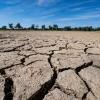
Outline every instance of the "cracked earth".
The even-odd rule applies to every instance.
[[[100,100],[100,35],[99,33],[85,32],[87,33],[81,32],[68,32],[70,33],[62,32],[19,32],[15,31],[11,32],[9,31],[7,32],[0,32],[0,100]]]

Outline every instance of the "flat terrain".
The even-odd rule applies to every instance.
[[[100,32],[81,32],[73,31],[69,32],[61,31],[41,31],[0,31],[0,100],[100,100]]]

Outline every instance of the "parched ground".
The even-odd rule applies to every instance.
[[[69,32],[52,32],[44,31],[46,32],[36,31],[5,31],[1,31],[0,34],[0,100],[100,100],[100,32],[73,32],[75,31]]]

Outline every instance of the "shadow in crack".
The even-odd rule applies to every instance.
[[[43,100],[44,97],[52,87],[55,83],[57,76],[56,70],[55,72],[54,70],[54,74],[50,81],[47,82],[43,85],[42,85],[40,90],[39,90],[28,99],[29,100]]]
[[[13,95],[12,91],[13,87],[13,82],[11,78],[7,78],[5,79],[4,90],[5,96],[3,100],[13,100]]]
[[[4,69],[0,69],[0,73],[1,75],[5,75],[6,74]]]

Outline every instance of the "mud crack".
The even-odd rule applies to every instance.
[[[76,73],[85,84],[88,90],[88,92],[83,95],[82,100],[86,99],[88,93],[90,92],[95,96],[91,89],[87,83],[79,74],[79,73],[81,70],[86,68],[92,65],[93,63],[93,61],[90,62],[79,67],[75,69],[75,71]]]
[[[93,61],[92,61],[88,63],[85,63],[81,66],[77,67],[75,70],[75,71],[78,75],[78,71],[79,73],[82,69],[87,68],[87,67],[92,65],[93,63]]]
[[[52,50],[52,53],[49,55],[48,60],[48,61],[50,65],[53,70],[53,75],[51,79],[52,80],[50,80],[41,86],[41,89],[31,96],[28,100],[44,100],[42,99],[46,96],[44,95],[47,95],[49,91],[54,85],[57,78],[57,73],[55,69],[54,70],[53,66],[51,62],[51,58],[54,53]]]

